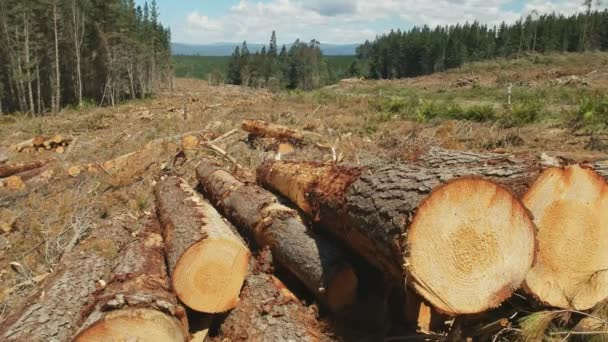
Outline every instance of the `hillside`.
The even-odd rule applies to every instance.
[[[177,78],[173,90],[160,93],[151,98],[100,108],[66,109],[56,115],[32,117],[17,114],[0,116],[0,166],[4,156],[10,164],[53,159],[42,173],[13,186],[3,179],[0,195],[0,323],[19,308],[22,300],[36,291],[58,272],[61,259],[93,233],[116,222],[126,227],[154,212],[155,195],[153,190],[161,176],[179,176],[195,188],[198,183],[194,169],[208,157],[233,170],[235,163],[254,170],[265,160],[277,160],[277,144],[273,140],[252,142],[240,127],[243,119],[258,119],[291,127],[303,132],[305,143],[289,145],[279,159],[319,162],[335,162],[340,165],[374,166],[413,162],[432,147],[476,153],[495,153],[486,166],[497,165],[496,156],[503,156],[508,169],[519,156],[535,156],[565,164],[577,162],[607,166],[608,152],[608,53],[534,55],[518,60],[497,60],[475,63],[442,73],[402,80],[378,80],[346,79],[334,85],[310,92],[297,91],[272,93],[264,89],[253,89],[227,85],[210,86],[203,80]],[[407,336],[414,331],[383,302],[389,295],[380,292],[379,276],[363,267],[366,281],[361,286],[367,297],[348,317],[349,326],[343,328],[325,310],[306,309],[308,315],[320,315],[322,323],[317,323],[331,331],[332,339],[356,337],[377,340],[390,336]],[[523,314],[517,305],[526,305],[524,310],[533,310],[525,300],[516,297],[485,318],[505,319],[513,329],[499,333],[514,339],[520,318],[509,318],[514,311]],[[61,150],[41,148],[19,153],[10,147],[38,136],[55,136],[72,137]],[[280,267],[277,274],[295,294],[286,303],[317,303],[316,298],[326,292],[312,293]],[[193,135],[202,140],[187,148],[183,135]],[[105,280],[88,279],[99,291],[105,287]],[[286,319],[284,314],[270,315],[265,310],[262,316],[276,320]],[[244,172],[237,177],[251,182],[251,174]],[[199,322],[202,318],[188,311],[188,316]],[[100,246],[104,255],[117,252]],[[511,105],[508,104],[508,87],[512,86]],[[219,329],[213,328],[210,335],[217,338]],[[468,253],[481,251],[473,248]]]

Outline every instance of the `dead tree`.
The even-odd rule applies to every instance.
[[[176,295],[171,292],[164,257],[164,246],[159,222],[155,215],[143,218],[137,239],[126,246],[120,257],[111,279],[107,286],[88,306],[94,309],[84,322],[73,341],[124,341],[133,340],[185,342],[189,337],[187,320],[185,316],[185,310],[178,304]]]
[[[162,222],[172,286],[181,301],[189,307],[195,310],[208,313],[216,313],[228,311],[237,305],[240,290],[246,275],[250,254],[249,250],[240,237],[236,235],[212,206],[201,198],[184,180],[176,177],[169,177],[159,181],[155,189],[158,213]]]
[[[497,306],[519,288],[534,260],[535,242],[535,228],[525,207],[506,189],[491,180],[467,177],[454,180],[455,170],[437,169],[400,165],[391,165],[368,169],[308,163],[278,162],[268,161],[258,169],[258,178],[267,187],[277,191],[289,198],[306,213],[326,226],[330,232],[386,274],[389,280],[402,286],[407,282],[440,311],[450,314],[478,313]],[[487,176],[491,179],[508,180],[508,176],[496,174],[494,168],[467,168],[468,175]]]
[[[275,259],[298,278],[321,302],[336,311],[353,304],[357,293],[357,277],[352,266],[346,261],[346,257],[340,249],[325,239],[308,230],[297,212],[280,204],[274,195],[254,184],[246,184],[239,181],[229,173],[219,168],[209,160],[203,160],[196,169],[197,176],[209,196],[228,218],[238,226],[243,228],[253,236],[260,247],[269,246]]]
[[[62,257],[59,265],[54,274],[46,279],[43,285],[22,303],[13,314],[0,324],[0,330],[3,341],[66,341],[70,339],[79,327],[84,308],[92,295],[101,288],[102,284],[107,283],[109,275],[121,251],[132,239],[131,233],[127,228],[135,223],[126,216],[121,216],[96,230],[91,236]]]

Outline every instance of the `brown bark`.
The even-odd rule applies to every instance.
[[[246,275],[250,252],[239,237],[231,229],[213,207],[205,201],[184,181],[176,177],[171,177],[160,180],[155,189],[158,213],[163,225],[169,269],[172,279],[172,285],[180,300],[194,310],[210,313],[224,312],[235,307],[238,301],[239,292]]]
[[[531,265],[534,245],[533,226],[525,208],[505,190],[493,182],[476,179],[464,179],[459,183],[448,181],[461,176],[472,176],[483,177],[504,184],[519,183],[528,178],[527,168],[499,167],[495,166],[434,168],[400,165],[373,167],[368,169],[309,163],[280,162],[268,161],[258,169],[258,178],[263,185],[279,192],[289,198],[305,212],[328,228],[331,233],[346,243],[355,251],[384,272],[393,283],[403,286],[406,280],[432,304],[447,313],[474,313],[489,307],[480,302],[476,308],[461,307],[433,293],[433,289],[412,274],[409,260],[412,247],[409,234],[415,218],[420,221],[432,214],[419,214],[419,207],[424,204],[431,208],[436,202],[445,200],[444,210],[448,211],[452,204],[448,198],[441,199],[445,194],[460,188],[468,193],[456,202],[463,205],[476,200],[477,196],[486,196],[479,199],[483,209],[488,210],[497,206],[504,207],[501,213],[517,221],[513,226],[514,234],[521,238],[519,247],[526,246],[513,275],[513,283],[506,282],[504,288],[489,296],[486,304],[491,307],[499,304],[522,283],[516,284]],[[467,258],[477,253],[462,246],[457,246],[457,238],[449,238],[447,243],[455,245],[451,253],[459,253],[461,247],[463,255],[455,255],[455,259],[464,264],[457,266],[467,270],[475,270],[474,259]],[[503,233],[495,231],[500,224],[486,223],[478,229],[490,229],[491,233],[483,232],[479,238]],[[464,214],[459,220],[455,220],[449,225],[462,224],[462,228],[456,228],[456,233],[463,233],[469,224]],[[496,191],[500,203],[485,203],[487,194]],[[500,251],[505,242],[498,241]],[[429,200],[434,196],[441,196],[435,201]],[[467,194],[474,199],[464,198]]]
[[[353,268],[342,251],[324,238],[307,229],[299,215],[296,211],[280,204],[274,195],[256,185],[243,183],[239,181],[229,173],[219,168],[209,160],[204,159],[197,168],[196,172],[199,180],[212,200],[232,222],[248,231],[261,247],[269,246],[275,260],[281,264],[291,272],[324,304],[336,311],[353,304],[356,298],[358,281]]]
[[[302,142],[304,138],[301,133],[293,129],[288,128],[288,127],[267,122],[260,120],[244,120],[242,123],[242,129],[247,132],[255,136],[259,137],[274,138],[285,141],[289,141],[297,144]]]
[[[303,306],[297,299],[279,280],[268,273],[271,267],[268,263],[270,256],[266,253],[261,253],[259,260],[253,259],[251,262],[250,271],[243,288],[239,305],[231,312],[223,323],[220,330],[220,340],[227,339],[234,342],[293,341],[330,341],[322,332],[312,311]]]
[[[133,223],[127,216],[114,219],[95,231],[92,235],[70,252],[63,256],[58,267],[52,276],[48,277],[40,288],[23,302],[13,314],[0,324],[0,329],[3,341],[68,341],[78,328],[83,314],[82,310],[91,297],[98,289],[100,280],[107,281],[108,277],[121,250],[133,239],[127,227]]]
[[[186,341],[188,337],[188,327],[184,309],[180,306],[175,295],[171,291],[164,258],[163,242],[160,226],[155,215],[144,218],[136,240],[127,245],[120,257],[109,284],[88,306],[94,309],[84,322],[74,340],[79,341],[135,340],[158,341]]]
[[[37,161],[24,163],[6,164],[0,164],[0,178],[7,177],[14,175],[31,170],[37,169],[49,164],[53,160],[39,160]]]

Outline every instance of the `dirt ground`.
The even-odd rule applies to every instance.
[[[273,94],[267,91],[228,86],[210,87],[204,81],[176,79],[174,91],[160,94],[150,99],[131,102],[112,108],[89,107],[82,110],[68,109],[59,114],[33,118],[21,116],[0,116],[0,146],[9,158],[9,163],[54,157],[50,180],[18,190],[0,189],[0,222],[5,228],[0,234],[0,321],[47,275],[53,271],[64,249],[79,241],[108,218],[123,213],[138,217],[153,203],[152,186],[162,173],[179,174],[195,185],[194,167],[202,155],[223,158],[211,149],[202,147],[191,151],[181,151],[179,139],[167,139],[161,144],[145,145],[155,140],[173,137],[185,132],[202,131],[208,140],[240,127],[241,120],[249,118],[262,119],[303,130],[308,145],[285,158],[365,164],[379,160],[406,161],[422,149],[434,145],[452,149],[512,152],[521,151],[547,152],[558,151],[599,158],[603,155],[588,148],[593,137],[590,133],[552,122],[507,128],[495,123],[479,123],[460,121],[442,121],[422,123],[391,116],[368,131],[364,128],[378,115],[368,104],[377,88],[414,89],[425,92],[454,88],[449,85],[465,77],[476,78],[481,87],[499,88],[504,80],[517,80],[531,84],[547,84],[564,75],[587,75],[595,70],[590,88],[604,90],[608,85],[604,70],[581,63],[569,67],[534,65],[527,72],[501,71],[501,65],[478,67],[402,81],[373,81],[349,80],[310,94],[294,92]],[[216,144],[244,166],[254,168],[267,158],[276,158],[276,153],[248,144],[247,134],[239,130]],[[70,134],[74,139],[64,154],[51,152],[17,153],[8,147],[37,135]],[[84,172],[74,178],[68,175],[69,166],[103,162],[142,149],[136,163],[123,170],[114,171]]]

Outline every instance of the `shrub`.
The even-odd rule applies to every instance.
[[[369,101],[369,105],[371,110],[382,113],[389,113],[394,115],[398,115],[402,117],[409,117],[414,115],[419,105],[419,101],[418,97],[414,96],[403,97],[397,96],[399,97],[377,97]]]
[[[603,96],[583,97],[580,101],[577,109],[575,112],[575,119],[580,123],[593,128],[602,128],[608,125],[608,94]]]
[[[505,122],[509,125],[521,125],[538,121],[542,116],[544,108],[544,103],[539,99],[534,97],[530,97],[513,103],[509,109],[508,107],[506,113]]]
[[[497,119],[496,118],[496,112],[495,108],[491,105],[475,105],[464,110],[461,116],[455,119],[466,120],[470,121],[483,122]]]

